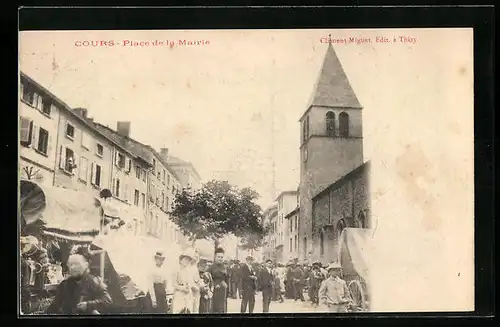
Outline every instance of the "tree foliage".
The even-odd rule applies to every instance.
[[[243,248],[256,248],[261,245],[266,230],[262,224],[262,211],[259,205],[254,202],[259,197],[258,193],[248,187],[240,189],[231,185],[226,181],[219,181],[213,180],[203,185],[199,190],[192,190],[186,189],[176,195],[173,209],[171,213],[173,222],[177,224],[184,235],[191,241],[199,239],[210,239],[217,245],[224,236],[231,234],[241,239]]]

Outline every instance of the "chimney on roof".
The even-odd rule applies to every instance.
[[[75,111],[80,117],[87,118],[88,113],[88,109],[79,107],[80,108],[74,108],[73,111]]]
[[[167,148],[161,148],[160,151],[161,156],[166,160],[168,159],[168,153],[169,149]]]
[[[131,122],[129,121],[121,121],[117,122],[117,133],[125,137],[130,137],[130,132]]]

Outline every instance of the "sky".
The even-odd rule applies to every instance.
[[[470,310],[474,304],[474,232],[473,63],[472,29],[441,29],[375,30],[281,30],[187,31],[110,31],[22,32],[20,38],[20,68],[72,107],[85,107],[96,121],[115,127],[117,121],[131,121],[131,136],[156,148],[168,147],[171,154],[192,162],[204,180],[226,179],[240,187],[250,186],[261,194],[259,204],[264,208],[271,204],[277,192],[296,189],[299,181],[299,118],[305,110],[327,48],[320,40],[330,34],[335,39],[354,37],[372,39],[371,43],[333,45],[363,109],[363,138],[364,158],[371,161],[371,216],[375,225],[370,260],[372,303],[374,311],[439,311]],[[157,40],[209,40],[210,44],[201,46],[90,47],[86,48],[74,46],[78,40],[152,41]],[[376,42],[377,37],[398,41],[394,42]],[[414,43],[402,42],[403,37],[415,39]],[[276,182],[273,188],[273,166]]]

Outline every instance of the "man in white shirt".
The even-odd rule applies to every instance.
[[[328,266],[327,270],[329,277],[323,281],[318,292],[320,301],[327,306],[329,312],[343,313],[347,312],[348,304],[352,302],[346,282],[340,278],[341,268],[339,264],[333,263]]]

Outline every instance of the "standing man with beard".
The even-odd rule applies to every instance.
[[[253,257],[249,256],[246,259],[246,263],[242,265],[240,271],[240,275],[242,283],[242,298],[240,310],[241,313],[245,313],[248,305],[249,313],[253,313],[254,309],[255,301],[255,294],[257,283],[257,277],[253,267]]]

